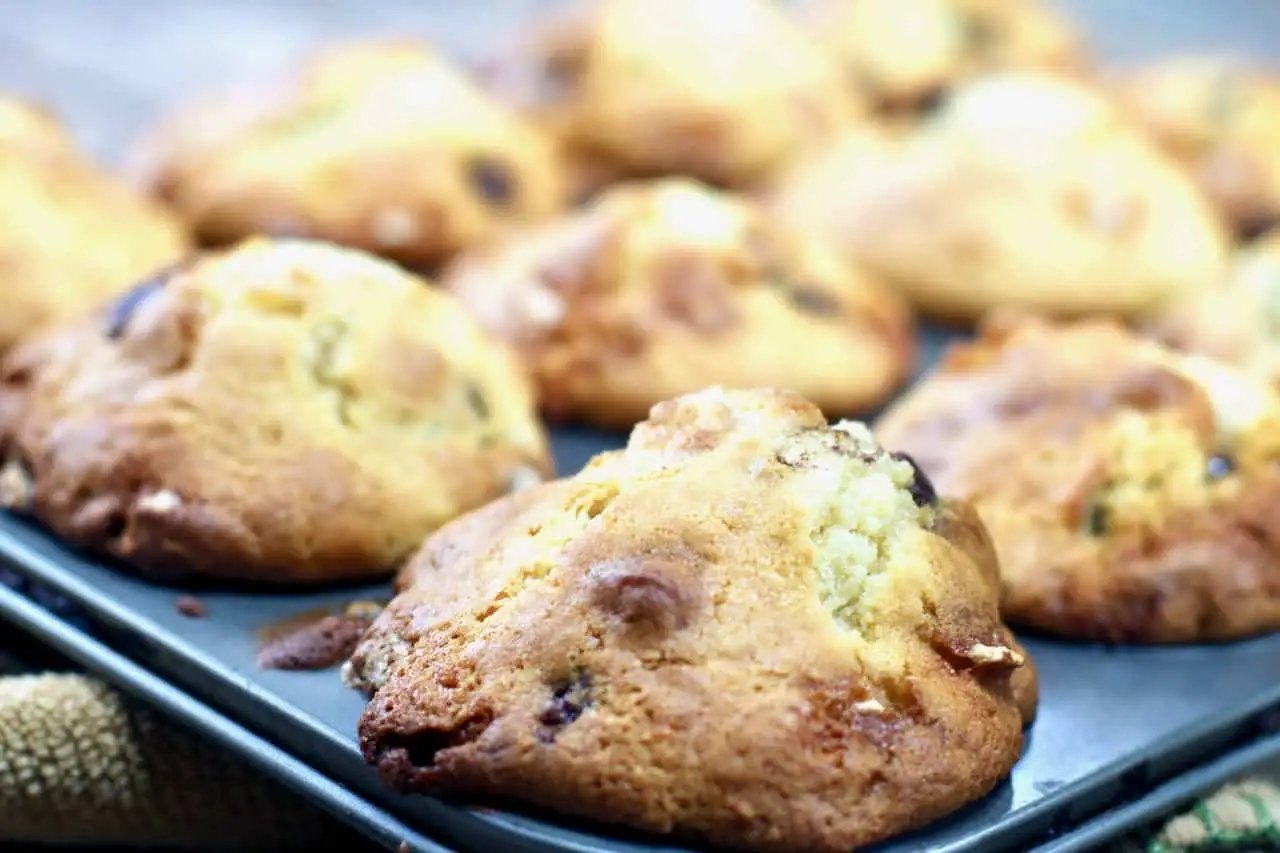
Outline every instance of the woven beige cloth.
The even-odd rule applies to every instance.
[[[68,845],[164,846],[190,850],[265,851],[315,850],[319,846],[356,853],[379,849],[298,796],[262,776],[234,756],[193,735],[99,681],[76,673],[10,674],[0,678],[0,841]],[[0,671],[17,672],[19,664],[0,653]]]
[[[73,673],[21,674],[20,665],[0,652],[0,675],[0,687],[0,841],[68,845],[162,846],[195,851],[287,851],[325,848],[357,853],[378,849],[306,801],[260,775],[226,751],[213,746],[93,678]],[[1280,814],[1280,788],[1264,780],[1251,780],[1224,789],[1150,834],[1115,848],[1117,853],[1170,853],[1203,850],[1232,851],[1275,850],[1275,816]]]

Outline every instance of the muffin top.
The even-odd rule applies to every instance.
[[[290,78],[253,90],[235,90],[195,101],[175,113],[146,139],[136,156],[156,193],[172,203],[206,243],[227,243],[255,233],[320,238],[371,251],[414,266],[433,266],[509,224],[536,220],[557,212],[564,202],[565,185],[552,141],[489,95],[427,43],[410,39],[366,39],[323,48],[312,54]]]
[[[403,790],[511,795],[566,811],[704,839],[738,849],[843,851],[919,825],[985,793],[1010,769],[1020,750],[1021,717],[1009,680],[1024,661],[997,615],[996,564],[982,525],[966,506],[941,500],[908,460],[883,451],[860,423],[829,426],[818,409],[792,393],[712,389],[657,405],[623,450],[599,456],[573,477],[533,487],[456,522],[430,539],[401,576],[402,592],[375,623],[348,668],[353,682],[375,692],[360,725],[362,748],[388,781]]]
[[[123,182],[94,165],[77,147],[64,126],[51,114],[31,102],[0,95],[0,353],[37,328],[89,311],[141,278],[182,257],[188,249],[187,238],[179,221],[165,210],[132,192]]]
[[[539,382],[543,409],[556,418],[583,418],[607,425],[631,426],[661,400],[719,383],[737,386],[769,385],[795,389],[832,414],[862,412],[880,402],[909,374],[915,360],[911,316],[903,300],[872,277],[852,267],[818,241],[794,230],[752,203],[682,178],[619,185],[567,218],[531,232],[515,234],[463,256],[442,278],[488,329],[516,345]]]
[[[145,282],[105,309],[52,330],[14,350],[4,364],[0,397],[0,443],[7,461],[5,502],[33,513],[65,539],[157,577],[203,576],[299,583],[389,573],[432,529],[512,487],[512,480],[548,469],[545,441],[524,375],[505,346],[484,334],[454,299],[395,267],[361,253],[313,242],[255,238],[223,252],[201,256]]]
[[[887,411],[875,428],[882,443],[911,454],[943,494],[971,501],[990,530],[1000,559],[1007,619],[1074,638],[1138,642],[1186,642],[1229,639],[1280,627],[1280,517],[1273,509],[1280,496],[1280,398],[1268,384],[1211,359],[1174,352],[1104,320],[1055,325],[1035,318],[991,319],[976,342],[956,346],[941,365]]]
[[[1189,177],[1110,101],[1086,85],[1044,73],[1006,72],[976,78],[956,90],[930,119],[913,132],[865,131],[854,133],[782,178],[772,191],[772,203],[784,218],[832,241],[853,259],[888,279],[928,313],[969,321],[1000,305],[1062,315],[1100,313],[1139,315],[1185,293],[1216,285],[1225,275],[1229,240],[1220,220]]]
[[[554,17],[510,47],[506,55],[494,57],[488,76],[492,89],[554,132],[575,158],[587,157],[596,168],[622,176],[688,175],[717,185],[740,187],[754,184],[844,126],[860,119],[865,107],[845,79],[837,62],[770,0],[605,0],[577,5],[572,13]]]

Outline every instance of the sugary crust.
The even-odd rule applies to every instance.
[[[787,220],[831,241],[853,259],[900,288],[923,312],[970,321],[993,307],[1015,307],[1053,314],[1142,315],[1179,296],[1216,285],[1226,275],[1229,240],[1220,220],[1185,172],[1103,96],[1085,85],[1042,73],[1012,72],[986,75],[960,86],[926,123],[911,132],[858,131],[792,170],[770,192],[774,208]]]
[[[650,420],[636,427],[627,450],[599,456],[581,473],[502,500],[433,535],[401,578],[402,590],[358,648],[348,674],[357,685],[376,690],[359,726],[363,751],[391,785],[406,791],[514,796],[555,809],[659,832],[694,836],[735,849],[845,851],[925,823],[991,791],[1020,755],[1022,717],[1010,683],[1022,660],[1000,618],[980,521],[962,505],[934,503],[911,465],[878,449],[858,424],[829,429],[820,412],[793,394],[711,390],[656,406]]]
[[[498,102],[424,43],[408,39],[371,39],[318,50],[289,80],[254,91],[235,91],[193,102],[157,128],[135,155],[140,170],[157,194],[173,203],[205,243],[222,244],[256,233],[319,238],[374,252],[415,267],[431,267],[506,226],[545,219],[563,207],[566,191],[553,140]]]
[[[143,574],[164,579],[204,577],[296,584],[387,574],[435,528],[464,511],[509,491],[514,480],[549,470],[545,439],[534,413],[531,390],[508,349],[479,330],[455,299],[371,256],[322,244],[254,239],[225,252],[204,256],[140,286],[104,311],[51,331],[13,351],[0,372],[0,444],[6,463],[0,475],[0,502],[33,514],[71,544],[116,557]]]
[[[180,222],[167,211],[134,193],[120,180],[96,167],[77,147],[57,119],[36,104],[6,96],[0,99],[0,353],[37,328],[87,312],[139,279],[180,258],[187,250],[187,239]]]
[[[517,346],[538,382],[543,410],[551,417],[627,427],[643,419],[654,403],[710,385],[790,387],[834,416],[867,411],[885,399],[911,372],[916,354],[911,314],[902,299],[816,242],[781,225],[753,205],[682,179],[616,187],[574,216],[532,233],[516,235],[463,257],[442,278],[486,327]]]
[[[1006,617],[1012,622],[1079,639],[1159,643],[1227,640],[1278,628],[1280,618],[1280,404],[1270,387],[1216,363],[1178,355],[1103,320],[1063,326],[1007,318],[989,323],[978,342],[957,346],[939,368],[885,414],[876,429],[884,445],[911,453],[943,494],[971,500],[990,530],[1000,557]]]

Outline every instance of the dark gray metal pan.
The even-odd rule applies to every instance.
[[[371,812],[392,814],[450,846],[465,850],[562,851],[633,853],[691,849],[660,839],[636,836],[552,816],[392,795],[361,760],[354,736],[363,698],[342,685],[336,671],[294,672],[260,670],[255,663],[262,630],[298,615],[360,599],[387,598],[387,585],[287,594],[162,588],[71,553],[33,524],[0,515],[0,560],[32,581],[56,591],[81,607],[132,660],[257,732],[376,806]],[[1280,703],[1280,635],[1227,645],[1168,648],[1122,648],[1024,638],[1041,669],[1042,711],[1010,780],[985,799],[951,818],[879,847],[883,853],[924,850],[975,851],[1024,850],[1081,824],[1092,816],[1137,799],[1153,787],[1254,737]],[[621,443],[621,437],[565,430],[554,433],[554,445],[561,472],[573,472],[595,452]],[[180,615],[175,602],[184,591],[196,595],[208,611],[202,619]],[[934,361],[945,334],[929,334],[925,363]]]

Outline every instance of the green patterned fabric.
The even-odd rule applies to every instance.
[[[1248,851],[1280,851],[1280,787],[1267,778],[1253,778],[1228,785],[1150,831],[1118,847],[1114,853],[1244,853]]]
[[[187,850],[286,851],[314,850],[320,845],[353,853],[378,850],[299,797],[253,772],[235,757],[189,733],[95,679],[69,672],[25,673],[28,664],[0,649],[0,838],[0,842],[76,845],[161,846]],[[1117,846],[1108,853],[1245,853],[1249,851],[1280,851],[1280,787],[1261,777],[1232,784],[1150,831]]]

